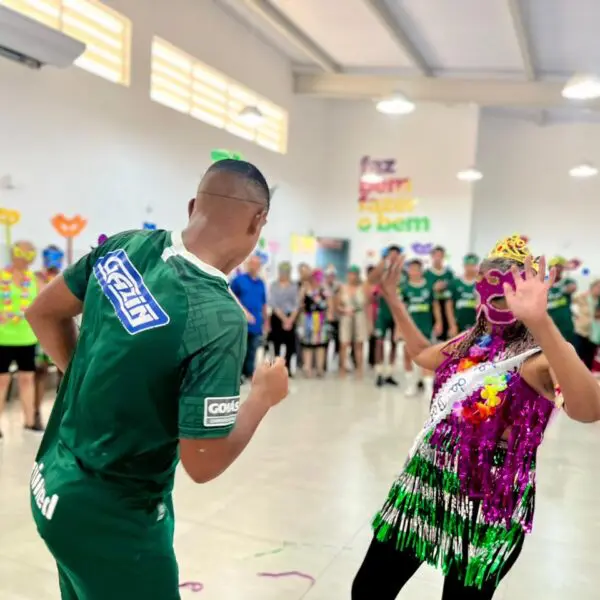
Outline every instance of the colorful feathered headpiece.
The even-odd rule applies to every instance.
[[[524,266],[526,258],[533,256],[530,250],[526,239],[518,234],[514,234],[498,242],[491,251],[488,256],[489,259],[507,259],[512,260]],[[538,266],[538,261],[534,258],[532,266],[537,270]]]

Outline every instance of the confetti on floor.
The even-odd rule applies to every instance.
[[[272,578],[276,579],[286,577],[297,577],[305,579],[309,581],[311,586],[312,587],[316,582],[315,578],[308,574],[297,571],[289,571],[287,572],[274,573],[270,573],[262,572],[256,574],[260,577],[265,577]]]
[[[179,586],[180,589],[187,589],[194,593],[201,592],[204,588],[203,584],[199,582],[184,582],[186,583],[181,583]]]

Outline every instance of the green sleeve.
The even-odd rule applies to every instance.
[[[83,302],[86,292],[89,279],[92,273],[94,263],[99,255],[98,252],[99,248],[95,248],[89,253],[65,269],[63,273],[63,277],[66,284],[69,289],[79,300]]]
[[[234,427],[240,403],[240,386],[242,366],[246,351],[247,325],[244,316],[236,304],[235,307],[207,317],[205,322],[200,324],[198,330],[204,338],[208,339],[197,353],[188,359],[179,392],[179,438],[195,439],[226,437]]]
[[[62,274],[66,284],[69,289],[79,300],[83,302],[85,297],[89,280],[92,274],[94,265],[98,258],[122,244],[125,239],[136,233],[135,231],[127,231],[115,235],[110,238],[103,244],[94,248],[87,254],[76,262],[65,269]]]

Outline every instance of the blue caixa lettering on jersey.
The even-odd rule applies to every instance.
[[[93,268],[94,274],[101,287],[103,292],[112,305],[119,320],[128,333],[134,335],[150,329],[161,327],[169,323],[170,319],[168,315],[151,294],[144,282],[142,277],[129,258],[125,250],[120,249],[110,252],[97,260]]]

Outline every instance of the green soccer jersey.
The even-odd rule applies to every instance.
[[[426,338],[430,339],[433,328],[433,313],[432,308],[433,298],[432,291],[426,280],[418,284],[412,283],[407,281],[402,288],[402,297],[408,312],[417,327],[423,334]]]
[[[452,285],[454,278],[453,272],[450,268],[446,267],[440,271],[430,268],[425,271],[425,278],[429,287],[433,290],[436,283],[443,280],[446,284],[446,287],[440,291],[434,291],[434,300],[451,300],[453,296]]]
[[[571,308],[571,295],[566,288],[575,283],[573,279],[561,279],[552,286],[548,293],[548,311],[551,317],[565,339],[572,341],[574,334],[574,325],[573,316]]]
[[[475,281],[469,282],[461,278],[457,278],[453,280],[452,288],[456,321],[459,331],[463,332],[475,325],[476,319],[476,308],[477,304],[475,292]]]
[[[55,472],[54,480],[60,482],[60,465],[52,464],[61,455],[66,473],[78,465],[83,473],[118,484],[123,491],[148,498],[161,498],[172,489],[180,438],[217,438],[227,436],[234,426],[239,405],[241,367],[246,348],[247,324],[241,308],[230,293],[226,276],[186,251],[180,234],[163,231],[134,231],[114,236],[64,272],[65,282],[74,295],[84,303],[81,329],[74,354],[65,375],[36,462]]]

